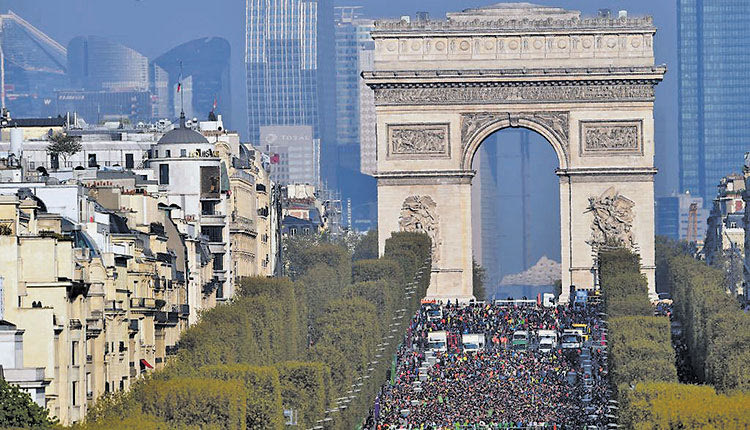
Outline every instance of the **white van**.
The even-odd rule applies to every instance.
[[[479,351],[484,350],[485,346],[485,338],[484,334],[462,334],[462,340],[463,350],[466,352],[475,352]]]
[[[428,348],[433,351],[447,352],[447,331],[435,331],[428,333]]]
[[[557,347],[558,343],[558,336],[556,331],[552,330],[538,330],[537,335],[539,342],[539,350],[543,352],[549,352]]]
[[[577,349],[581,347],[582,343],[582,336],[580,330],[564,330],[562,336],[561,347],[564,349]]]

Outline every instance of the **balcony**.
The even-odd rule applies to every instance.
[[[90,339],[98,337],[103,331],[103,320],[99,318],[86,318],[86,338]]]
[[[230,228],[230,232],[235,233],[248,233],[254,235],[258,233],[255,230],[254,221],[250,218],[244,217],[233,213],[231,219]]]
[[[201,215],[201,226],[216,226],[223,227],[225,224],[225,220],[226,216],[222,214],[215,213],[209,214]]]
[[[105,311],[110,312],[124,312],[123,305],[121,301],[112,300],[109,300],[105,301]]]
[[[226,251],[224,242],[209,242],[208,246],[209,250],[212,254],[222,254],[226,253]]]
[[[83,326],[80,320],[76,319],[70,319],[69,322],[69,329],[72,330],[78,330],[82,329]]]
[[[152,298],[130,298],[130,306],[132,311],[143,312],[147,312],[154,311],[157,307],[156,303],[156,299]]]

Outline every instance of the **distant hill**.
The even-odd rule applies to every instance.
[[[556,280],[560,279],[561,271],[561,264],[546,257],[542,256],[536,264],[524,272],[504,276],[500,283],[501,286],[508,285],[519,285],[542,286],[552,285]]]

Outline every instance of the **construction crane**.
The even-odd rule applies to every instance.
[[[691,203],[689,209],[688,217],[687,236],[686,238],[688,243],[698,242],[698,235],[697,231],[698,219],[697,213],[698,211],[698,207],[697,203]]]

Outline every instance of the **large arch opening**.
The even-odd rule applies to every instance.
[[[487,298],[536,298],[538,293],[555,292],[554,282],[561,278],[560,187],[556,169],[565,164],[565,155],[554,141],[554,135],[548,137],[528,127],[509,128],[497,123],[476,136],[466,155],[470,168],[477,173],[472,182],[472,245],[474,258],[485,270],[485,290]]]

